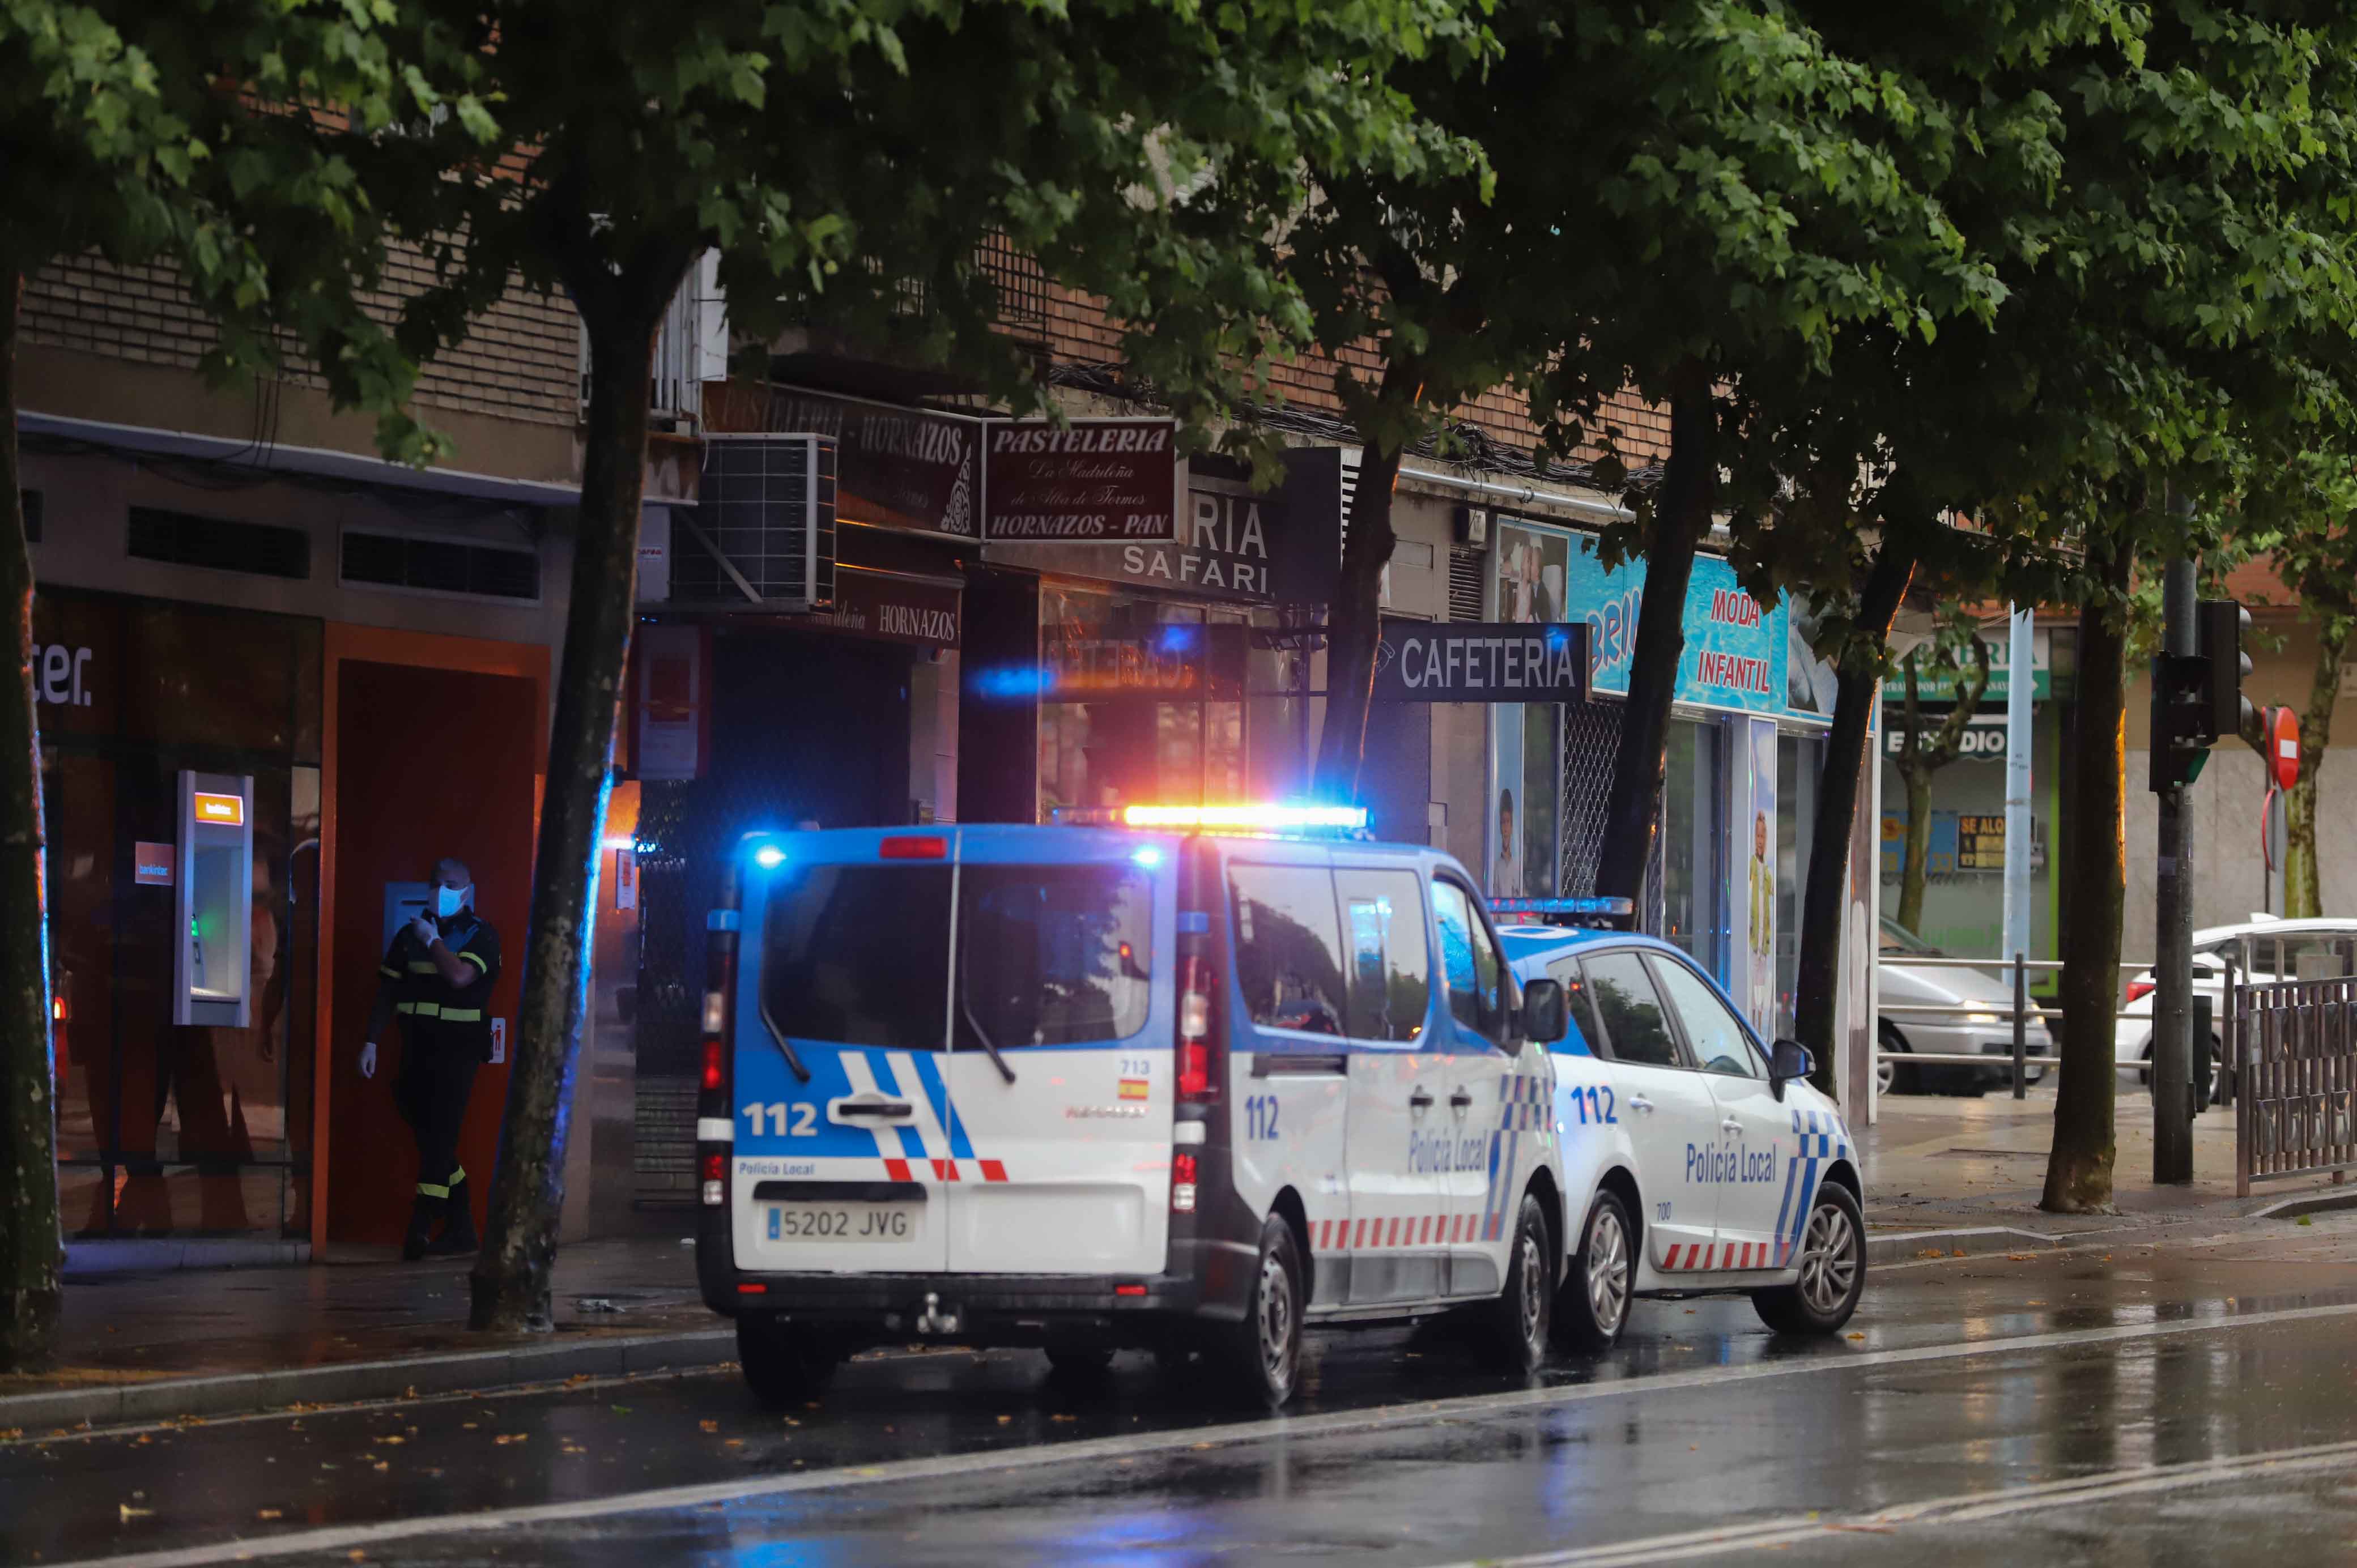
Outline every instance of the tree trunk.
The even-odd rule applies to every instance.
[[[47,1364],[61,1298],[61,1264],[55,1154],[55,1087],[45,900],[45,840],[40,749],[32,682],[33,578],[26,534],[16,434],[16,344],[23,277],[12,269],[0,269],[0,601],[5,601],[11,636],[7,677],[0,682],[0,747],[12,761],[0,765],[0,1172],[5,1172],[6,1200],[0,1203],[0,1373],[36,1369]]]
[[[1362,435],[1362,459],[1328,628],[1327,696],[1316,774],[1318,794],[1329,801],[1347,802],[1358,800],[1368,710],[1380,637],[1382,578],[1397,543],[1392,516],[1405,436],[1422,394],[1421,371],[1405,361],[1389,362]]]
[[[654,331],[679,277],[676,272],[651,299],[617,281],[597,291],[576,290],[590,340],[590,390],[575,564],[539,831],[517,1040],[482,1249],[472,1274],[472,1327],[503,1331],[550,1326],[551,1276],[563,1197],[568,1117],[586,1004],[598,851],[609,785],[609,764],[632,623]]]
[[[1857,632],[1840,652],[1835,709],[1827,739],[1804,886],[1795,979],[1795,1035],[1817,1063],[1811,1081],[1824,1092],[1840,1097],[1833,1071],[1851,840],[1868,752],[1870,720],[1880,681],[1879,659],[1916,564],[1914,552],[1886,540],[1861,591]],[[1871,956],[1875,934],[1862,933]]]
[[[1640,900],[1658,824],[1670,715],[1684,650],[1683,618],[1695,548],[1709,528],[1717,478],[1713,394],[1707,376],[1697,368],[1684,374],[1672,396],[1672,443],[1662,488],[1646,536],[1646,575],[1608,803],[1596,886],[1598,895]]]
[[[2050,1212],[2109,1212],[2115,1153],[2114,1057],[2125,883],[2125,602],[2131,567],[2127,552],[2120,548],[2102,567],[2115,596],[2109,603],[2094,597],[2082,607],[2079,619],[2079,696],[2069,832],[2063,844],[2072,903],[2061,935],[2062,962],[2059,998],[2065,1023],[2053,1137],[2041,1208]]]
[[[2318,777],[2326,756],[2333,710],[2340,693],[2340,662],[2350,638],[2351,625],[2347,618],[2332,615],[2319,628],[2319,658],[2300,729],[2300,773],[2287,802],[2287,849],[2285,873],[2285,917],[2291,918],[2321,918],[2320,870],[2317,854],[2316,816],[2319,790]]]
[[[1897,922],[1911,931],[1919,931],[1927,879],[1931,823],[1930,820],[1932,771],[1920,766],[1901,766],[1909,811]]]

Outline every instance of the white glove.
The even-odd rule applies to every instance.
[[[409,929],[423,947],[430,950],[432,944],[441,937],[438,928],[424,914],[413,918]]]
[[[377,1044],[372,1041],[364,1044],[359,1058],[359,1069],[363,1079],[372,1079],[376,1069],[378,1051]]]

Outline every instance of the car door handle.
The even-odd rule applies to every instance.
[[[1722,1130],[1731,1133],[1739,1133],[1742,1129],[1742,1123],[1738,1119],[1726,1118],[1720,1123]]]
[[[1648,1098],[1641,1094],[1632,1094],[1628,1097],[1628,1104],[1631,1110],[1650,1113],[1655,1110],[1653,1102]]]
[[[1451,1094],[1449,1101],[1453,1108],[1461,1112],[1469,1109],[1473,1102],[1473,1097],[1468,1090],[1459,1085]]]
[[[834,1119],[857,1118],[893,1121],[913,1120],[914,1107],[909,1101],[876,1099],[844,1100],[834,1101],[829,1108]]]
[[[1412,1109],[1419,1111],[1430,1109],[1434,1102],[1434,1097],[1420,1085],[1414,1089],[1408,1101]]]

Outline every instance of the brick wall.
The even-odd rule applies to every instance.
[[[1119,360],[1120,332],[1098,300],[1051,284],[1048,288],[1047,318],[1050,360],[1060,365],[1104,365]],[[1368,342],[1348,349],[1338,358],[1317,356],[1275,366],[1270,385],[1289,405],[1338,415],[1342,406],[1334,390],[1337,365],[1345,363],[1363,381],[1379,377],[1382,364],[1374,344]],[[1635,467],[1666,458],[1670,423],[1667,409],[1650,403],[1633,392],[1623,392],[1606,401],[1599,421],[1620,429],[1622,456]],[[1456,410],[1456,417],[1479,428],[1503,446],[1527,451],[1537,446],[1538,433],[1529,416],[1527,398],[1512,388],[1495,388],[1470,400]],[[1582,444],[1577,456],[1590,459],[1601,454],[1601,444],[1592,440]]]
[[[26,340],[146,365],[193,370],[213,339],[213,328],[166,265],[117,265],[94,255],[57,263],[26,282],[21,328]],[[415,400],[421,409],[443,408],[533,424],[571,427],[578,421],[578,317],[567,300],[514,289],[475,323],[466,342],[425,368]],[[388,259],[389,290],[369,299],[371,313],[389,321],[400,302],[431,285],[430,269],[415,252],[404,250]],[[322,384],[314,373],[290,375],[294,383],[317,388]],[[39,388],[28,388],[28,401],[38,405]]]

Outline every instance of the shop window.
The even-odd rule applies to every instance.
[[[1238,979],[1251,1019],[1258,1025],[1326,1035],[1341,1035],[1344,1026],[1343,948],[1338,926],[1331,874],[1322,866],[1233,865],[1230,869]]]
[[[210,518],[160,509],[134,507],[129,511],[128,553],[135,557],[166,563],[298,580],[310,576],[310,535],[302,529]]]
[[[1727,873],[1723,822],[1726,789],[1726,733],[1718,722],[1672,721],[1667,744],[1662,839],[1663,936],[1687,952],[1703,968],[1725,982],[1727,929]]]
[[[467,542],[418,538],[347,529],[341,537],[341,580],[347,584],[401,588],[537,603],[542,596],[541,560],[537,551]]]

